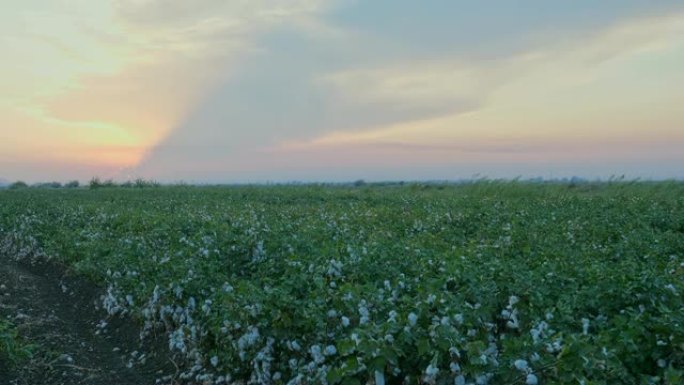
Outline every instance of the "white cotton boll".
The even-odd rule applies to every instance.
[[[375,379],[375,385],[385,385],[385,378],[384,373],[379,371],[375,371],[374,375]]]
[[[351,338],[355,343],[357,345],[361,342],[361,338],[359,337],[357,333],[352,333]]]
[[[206,314],[209,314],[211,310],[212,301],[210,300],[206,300],[202,307],[202,311]]]
[[[341,277],[342,275],[342,270],[343,266],[342,262],[335,260],[331,260],[328,268],[327,275],[333,277]]]
[[[463,375],[459,375],[455,378],[454,383],[454,385],[465,385],[466,383],[465,377]]]
[[[337,314],[336,310],[332,309],[327,312],[327,316],[330,318],[334,318],[338,315]]]
[[[585,318],[582,318],[581,320],[582,324],[583,334],[586,335],[588,334],[589,326],[590,322],[589,319]]]
[[[526,385],[537,385],[538,383],[538,378],[533,374],[531,373],[527,375],[526,380]]]
[[[213,356],[210,360],[211,365],[215,367],[218,366],[219,360],[217,356]]]
[[[517,329],[519,328],[519,324],[517,320],[511,320],[506,323],[506,326],[511,329]]]
[[[343,326],[344,327],[348,327],[350,324],[350,319],[348,317],[344,316],[342,317],[341,318],[341,322]]]
[[[526,371],[528,368],[528,364],[526,360],[518,359],[519,360],[515,360],[514,365],[516,369],[522,371]]]
[[[408,319],[409,323],[411,326],[415,326],[417,322],[418,318],[418,316],[414,313],[413,312],[408,315]]]
[[[297,368],[298,364],[297,360],[293,358],[288,361],[288,363],[289,367],[294,370],[295,369]]]
[[[667,362],[663,359],[658,359],[657,362],[658,367],[663,368],[665,368],[667,366]]]
[[[299,343],[295,340],[290,343],[290,345],[292,350],[299,351],[301,350],[301,345],[300,347]]]
[[[460,358],[461,356],[460,351],[459,353],[459,349],[453,346],[449,348],[449,353],[452,355]]]
[[[458,363],[452,362],[450,365],[450,369],[453,373],[457,373],[460,372],[461,369]]]
[[[255,345],[258,340],[260,336],[258,328],[250,326],[247,332],[241,336],[238,340],[238,345],[240,350],[243,350],[249,347]]]
[[[440,321],[441,325],[445,326],[449,326],[450,324],[450,322],[449,317],[443,316]]]
[[[439,372],[439,369],[431,364],[426,368],[425,372],[427,376],[432,378],[436,376]]]
[[[561,340],[557,339],[550,343],[546,344],[546,348],[547,352],[551,353],[555,353],[561,351],[562,349],[562,344]]]
[[[322,363],[325,359],[322,353],[322,348],[318,345],[314,345],[310,347],[309,351],[311,356],[314,360],[314,362],[318,363]]]
[[[541,333],[539,330],[535,329],[531,329],[530,332],[531,335],[534,343],[536,343],[539,341],[541,334]]]
[[[336,354],[337,352],[336,347],[333,345],[328,345],[325,350],[325,355],[331,356]]]
[[[513,306],[519,302],[519,298],[517,296],[513,295],[509,297],[509,305],[512,306]]]
[[[665,285],[665,288],[671,291],[674,295],[678,296],[678,292],[674,285],[672,284],[667,284],[669,285]]]

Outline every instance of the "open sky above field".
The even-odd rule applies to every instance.
[[[684,6],[680,0],[624,0],[553,2],[544,0],[471,2],[450,0],[411,1],[405,0],[239,0],[3,0],[0,11],[0,179],[34,181],[103,178],[125,179],[138,177],[199,182],[384,180],[469,178],[475,175],[495,177],[607,177],[614,175],[648,178],[684,178]]]

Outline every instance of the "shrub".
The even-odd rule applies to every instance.
[[[27,188],[28,186],[28,184],[22,181],[18,181],[13,183],[8,187],[11,189],[20,189]]]
[[[62,188],[62,184],[59,182],[47,182],[45,183],[38,183],[34,185],[33,186],[33,187],[38,188]]]
[[[105,180],[106,181],[102,181],[97,177],[93,177],[89,183],[90,190],[91,189],[105,188],[109,188],[116,187],[117,186],[115,182],[111,179]]]

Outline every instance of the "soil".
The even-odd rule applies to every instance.
[[[21,264],[0,256],[0,317],[10,320],[18,329],[22,337],[31,344],[36,344],[36,354],[28,361],[12,369],[7,362],[0,361],[0,384],[15,385],[138,385],[174,383],[173,379],[158,382],[158,379],[177,371],[162,337],[155,340],[146,339],[143,347],[138,334],[139,328],[133,320],[124,318],[108,318],[106,313],[98,307],[103,290],[85,279],[74,276],[64,269],[52,264],[36,265]],[[107,325],[103,327],[102,320],[106,320]]]

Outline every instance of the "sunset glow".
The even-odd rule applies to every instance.
[[[156,0],[66,1],[8,1],[0,5],[2,63],[0,74],[0,179],[31,181],[85,179],[95,176],[124,180],[140,176],[164,181],[257,181],[379,179],[454,179],[482,175],[494,177],[536,176],[553,177],[568,176],[605,177],[622,174],[645,178],[683,178],[679,165],[684,161],[684,87],[684,9],[675,2],[606,2],[599,5],[583,0],[571,10],[534,1],[522,10],[503,2],[493,6],[428,2],[419,5],[398,1],[372,5],[354,1],[298,0],[168,2]]]

